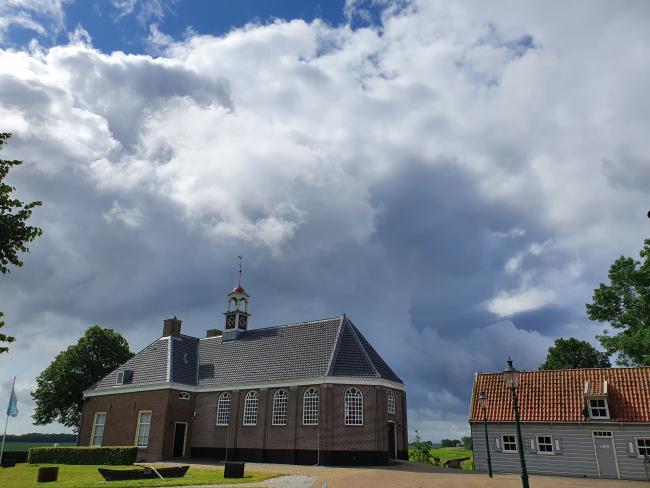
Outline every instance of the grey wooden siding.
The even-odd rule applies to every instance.
[[[581,424],[559,424],[527,423],[522,425],[523,447],[529,474],[569,476],[599,478],[592,434],[593,431],[610,431],[613,435],[619,470],[621,479],[647,480],[646,465],[638,455],[635,438],[639,437],[650,438],[650,424],[585,423]],[[520,472],[519,453],[504,453],[501,438],[502,434],[516,435],[515,425],[507,423],[488,423],[488,434],[493,470],[497,472],[505,472],[516,473]],[[487,465],[484,428],[482,423],[471,423],[471,432],[474,444],[474,463],[476,471],[487,471]],[[536,440],[537,435],[549,435],[560,442],[559,451],[553,445],[554,455],[538,454]],[[632,442],[633,452],[629,451],[628,442]],[[499,437],[499,449],[495,444]],[[531,448],[531,439],[535,441]]]

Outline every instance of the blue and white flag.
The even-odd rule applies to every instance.
[[[18,415],[17,402],[17,398],[15,392],[15,387],[12,386],[12,390],[7,411],[7,415],[12,417],[16,417]]]

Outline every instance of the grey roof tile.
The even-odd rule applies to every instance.
[[[169,347],[169,337],[164,337],[158,339],[137,354],[125,363],[110,373],[93,386],[92,388],[114,387],[116,383],[117,373],[124,370],[133,370],[133,375],[131,384],[137,385],[166,382],[167,378],[167,371]]]
[[[196,385],[197,377],[198,355],[198,338],[182,335],[181,336],[172,338],[172,354],[171,377],[172,382],[192,385]]]
[[[137,385],[170,382],[190,385],[213,386],[243,383],[280,381],[323,377],[328,375],[346,377],[382,378],[402,383],[398,377],[352,323],[344,316],[320,320],[249,330],[241,333],[236,340],[224,341],[222,337],[215,337],[199,339],[183,335],[173,338],[163,337],[148,346],[133,358],[98,382],[93,388],[114,387],[118,370],[130,369],[134,371],[132,384]],[[171,346],[170,379],[167,374]]]

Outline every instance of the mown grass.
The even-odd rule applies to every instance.
[[[429,454],[430,464],[435,465],[434,457],[438,457],[440,461],[439,466],[442,466],[447,460],[467,457],[471,459],[461,463],[461,468],[464,470],[473,471],[473,451],[461,448],[451,448],[430,448]]]
[[[155,479],[106,482],[96,469],[102,466],[90,465],[59,465],[59,476],[57,482],[43,483],[36,483],[38,468],[44,466],[52,466],[54,465],[18,464],[13,468],[0,468],[0,487],[23,488],[43,487],[62,488],[81,488],[92,487],[113,488],[178,486],[199,485],[213,485],[258,482],[277,476],[273,473],[247,472],[244,478],[238,479],[223,479],[223,467],[207,468],[190,468],[185,477],[165,480]],[[110,466],[111,469],[132,469],[134,466]]]

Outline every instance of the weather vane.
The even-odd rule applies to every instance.
[[[239,255],[241,256],[238,256],[239,262],[239,276],[238,285],[241,285],[241,280],[243,265],[243,256]]]

